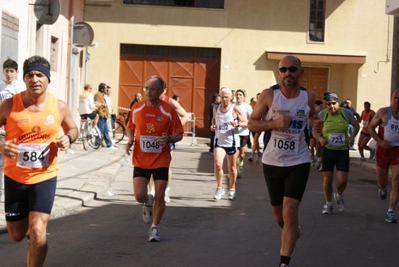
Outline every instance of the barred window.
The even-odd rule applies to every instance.
[[[309,28],[308,35],[309,41],[318,42],[324,42],[325,24],[325,6],[326,0],[311,0],[310,3],[309,24]]]
[[[214,8],[223,9],[224,7],[224,0],[123,0],[123,4],[149,5],[166,6],[192,7],[205,8]]]

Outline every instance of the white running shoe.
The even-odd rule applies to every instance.
[[[225,193],[223,189],[224,188],[217,188],[214,195],[214,199],[218,200],[222,199],[221,198]]]
[[[158,227],[154,226],[152,226],[149,231],[149,239],[147,239],[151,242],[157,242],[161,241],[160,235]]]
[[[229,200],[234,200],[235,198],[236,191],[235,190],[231,190],[231,188],[228,192],[228,196]]]
[[[148,196],[151,201],[150,200],[151,205],[147,204],[144,203],[143,205],[142,218],[144,222],[148,224],[148,223],[152,222],[152,216],[153,218],[152,210],[154,199],[154,197],[152,195],[148,195]]]
[[[328,215],[332,214],[333,206],[332,204],[325,204],[327,205],[323,206],[322,214],[324,214]]]
[[[334,200],[336,201],[337,207],[337,208],[340,212],[344,212],[346,208],[345,209],[345,204],[344,200],[342,196],[339,199],[337,195],[338,194],[334,194]]]

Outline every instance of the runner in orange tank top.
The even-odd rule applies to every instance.
[[[50,82],[50,64],[44,57],[34,56],[25,60],[23,68],[23,77],[27,90],[0,104],[0,126],[6,125],[6,142],[0,142],[0,153],[5,156],[4,178],[5,192],[5,211],[8,233],[12,241],[19,242],[27,236],[30,243],[27,254],[27,266],[43,266],[47,252],[47,225],[50,216],[55,194],[58,171],[57,155],[58,149],[66,150],[77,137],[78,132],[75,124],[72,119],[69,109],[65,102],[58,100],[46,91]]]

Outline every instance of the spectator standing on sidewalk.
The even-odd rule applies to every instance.
[[[2,103],[5,99],[9,99],[14,95],[26,90],[26,86],[22,81],[16,80],[18,72],[18,63],[13,60],[9,58],[3,62],[3,72],[4,80],[0,80],[0,103]],[[4,160],[4,156],[0,153],[0,200],[1,202],[2,192],[3,174]],[[5,135],[4,126],[0,128],[0,141],[5,143]]]
[[[359,130],[359,125],[357,121],[350,110],[343,108],[339,106],[338,97],[335,93],[331,93],[324,96],[327,106],[327,108],[318,113],[319,118],[323,123],[322,135],[314,131],[314,138],[319,141],[322,147],[322,161],[323,183],[323,189],[326,201],[326,205],[323,207],[322,214],[331,214],[333,209],[332,198],[333,196],[337,205],[337,209],[342,212],[346,210],[344,200],[342,196],[347,185],[350,159],[349,156],[349,147],[353,146],[354,140]],[[336,173],[337,181],[336,185],[337,189],[337,193],[333,195],[333,186],[334,168],[336,168]],[[348,139],[348,125],[352,125],[354,129]]]
[[[280,267],[288,266],[295,248],[296,240],[301,236],[302,228],[298,221],[298,212],[300,203],[305,190],[310,170],[309,154],[307,133],[310,120],[315,113],[314,105],[315,101],[315,93],[299,86],[299,81],[303,74],[300,60],[296,56],[288,55],[281,59],[278,70],[279,84],[275,85],[262,91],[248,124],[249,129],[254,132],[265,132],[265,148],[262,160],[263,164],[263,171],[275,220],[282,229],[281,238],[282,242],[280,254]]]
[[[5,125],[6,135],[6,142],[0,142],[0,153],[6,157],[4,170],[5,178],[5,210],[8,234],[13,242],[20,242],[28,235],[29,244],[27,254],[27,266],[43,266],[48,249],[47,240],[47,226],[53,205],[56,187],[58,171],[58,149],[65,150],[76,140],[78,132],[67,104],[47,92],[50,81],[50,64],[45,58],[38,56],[33,56],[25,60],[23,68],[23,77],[27,90],[14,96],[10,99],[5,100],[0,106],[0,126]]]
[[[229,200],[234,200],[236,193],[235,184],[236,186],[237,172],[237,161],[240,142],[238,131],[241,123],[246,123],[247,121],[241,111],[232,101],[233,94],[231,89],[227,88],[223,88],[221,91],[221,101],[220,105],[214,107],[213,113],[214,115],[210,129],[211,131],[215,131],[214,162],[214,169],[217,185],[217,187],[213,198],[219,201],[225,193],[223,186],[223,165],[224,159],[227,154],[227,160],[229,183],[229,187],[228,196]]]
[[[113,131],[115,128],[116,115],[112,105],[112,101],[110,96],[111,94],[111,87],[107,85],[105,89],[105,91],[104,98],[107,104],[109,112],[109,117],[107,118],[107,122],[108,130],[111,141],[112,141]]]
[[[397,89],[391,93],[391,105],[388,107],[380,108],[372,119],[368,126],[368,130],[372,138],[377,142],[377,146],[375,154],[377,180],[378,190],[378,194],[381,200],[385,200],[387,196],[387,190],[389,167],[391,167],[392,175],[392,187],[388,206],[388,210],[385,217],[385,220],[390,223],[397,223],[397,220],[394,215],[394,210],[397,205],[399,197],[399,90]],[[377,133],[375,129],[379,125],[379,132]]]
[[[214,115],[213,112],[214,111],[214,107],[219,105],[221,101],[221,99],[220,94],[217,93],[213,95],[213,100],[208,110],[208,117],[210,127],[212,124],[212,120]],[[210,147],[209,152],[211,153],[215,152],[214,151],[215,131],[211,131],[210,142]]]
[[[184,129],[177,113],[173,107],[160,99],[166,84],[159,76],[150,76],[145,83],[146,100],[141,101],[133,105],[131,112],[131,116],[126,129],[129,140],[126,146],[126,152],[129,156],[131,146],[133,146],[132,162],[134,166],[133,177],[133,182],[134,196],[139,203],[143,203],[143,218],[144,222],[148,223],[152,222],[149,232],[149,241],[160,241],[159,225],[165,210],[165,191],[167,186],[171,159],[170,144],[180,141],[183,137]],[[151,176],[153,176],[155,187],[155,200],[153,195],[148,194],[147,187]]]
[[[235,105],[240,109],[246,121],[244,122],[240,122],[240,126],[238,130],[239,132],[239,137],[240,141],[239,146],[238,163],[237,161],[238,167],[238,174],[237,178],[241,178],[241,173],[243,172],[245,155],[245,151],[248,141],[250,138],[250,132],[248,128],[247,127],[247,122],[253,110],[251,106],[245,102],[246,92],[242,89],[238,89],[236,92],[236,101]]]
[[[95,131],[94,127],[97,127],[99,118],[99,116],[97,113],[97,106],[94,102],[94,97],[92,93],[92,87],[90,84],[86,84],[85,86],[84,84],[84,91],[83,93],[79,95],[79,105],[78,110],[80,115],[82,119],[86,119],[88,116],[93,122],[93,127],[91,130],[91,134],[98,136],[97,131]]]
[[[107,148],[111,148],[115,149],[115,148],[112,144],[109,134],[108,123],[107,125],[107,120],[109,117],[109,112],[108,107],[106,101],[104,97],[106,87],[106,83],[100,83],[98,89],[99,87],[98,91],[94,96],[94,101],[100,104],[97,111],[99,116],[98,127],[102,136],[104,139]]]
[[[375,115],[374,111],[370,109],[371,105],[368,101],[364,102],[364,109],[361,114],[359,123],[363,122],[362,123],[362,128],[358,142],[358,147],[361,158],[360,159],[361,161],[365,161],[364,153],[364,149],[370,151],[370,159],[374,158],[375,150],[376,149],[368,147],[368,142],[370,141],[371,137],[368,130],[368,126],[372,119]]]

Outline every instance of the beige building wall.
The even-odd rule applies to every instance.
[[[267,0],[225,0],[225,10],[173,7],[122,5],[122,1],[113,1],[87,1],[85,19],[93,27],[95,34],[94,41],[99,42],[99,47],[89,48],[91,59],[88,63],[88,80],[95,88],[101,82],[105,82],[114,88],[118,88],[119,70],[119,54],[120,44],[162,45],[167,46],[221,48],[221,61],[220,86],[227,86],[233,89],[244,88],[248,93],[248,99],[276,82],[276,71],[278,67],[278,60],[267,60],[267,52],[293,53],[301,55],[364,56],[365,64],[307,61],[303,61],[303,66],[320,67],[329,68],[328,90],[337,92],[341,100],[351,98],[357,112],[362,110],[364,101],[370,101],[374,110],[389,103],[390,93],[392,31],[393,17],[385,14],[385,1],[365,0],[344,0],[326,1],[326,10],[325,43],[313,43],[308,41],[307,35],[309,16],[309,0],[293,1]],[[113,90],[113,103],[117,103],[117,90]]]

